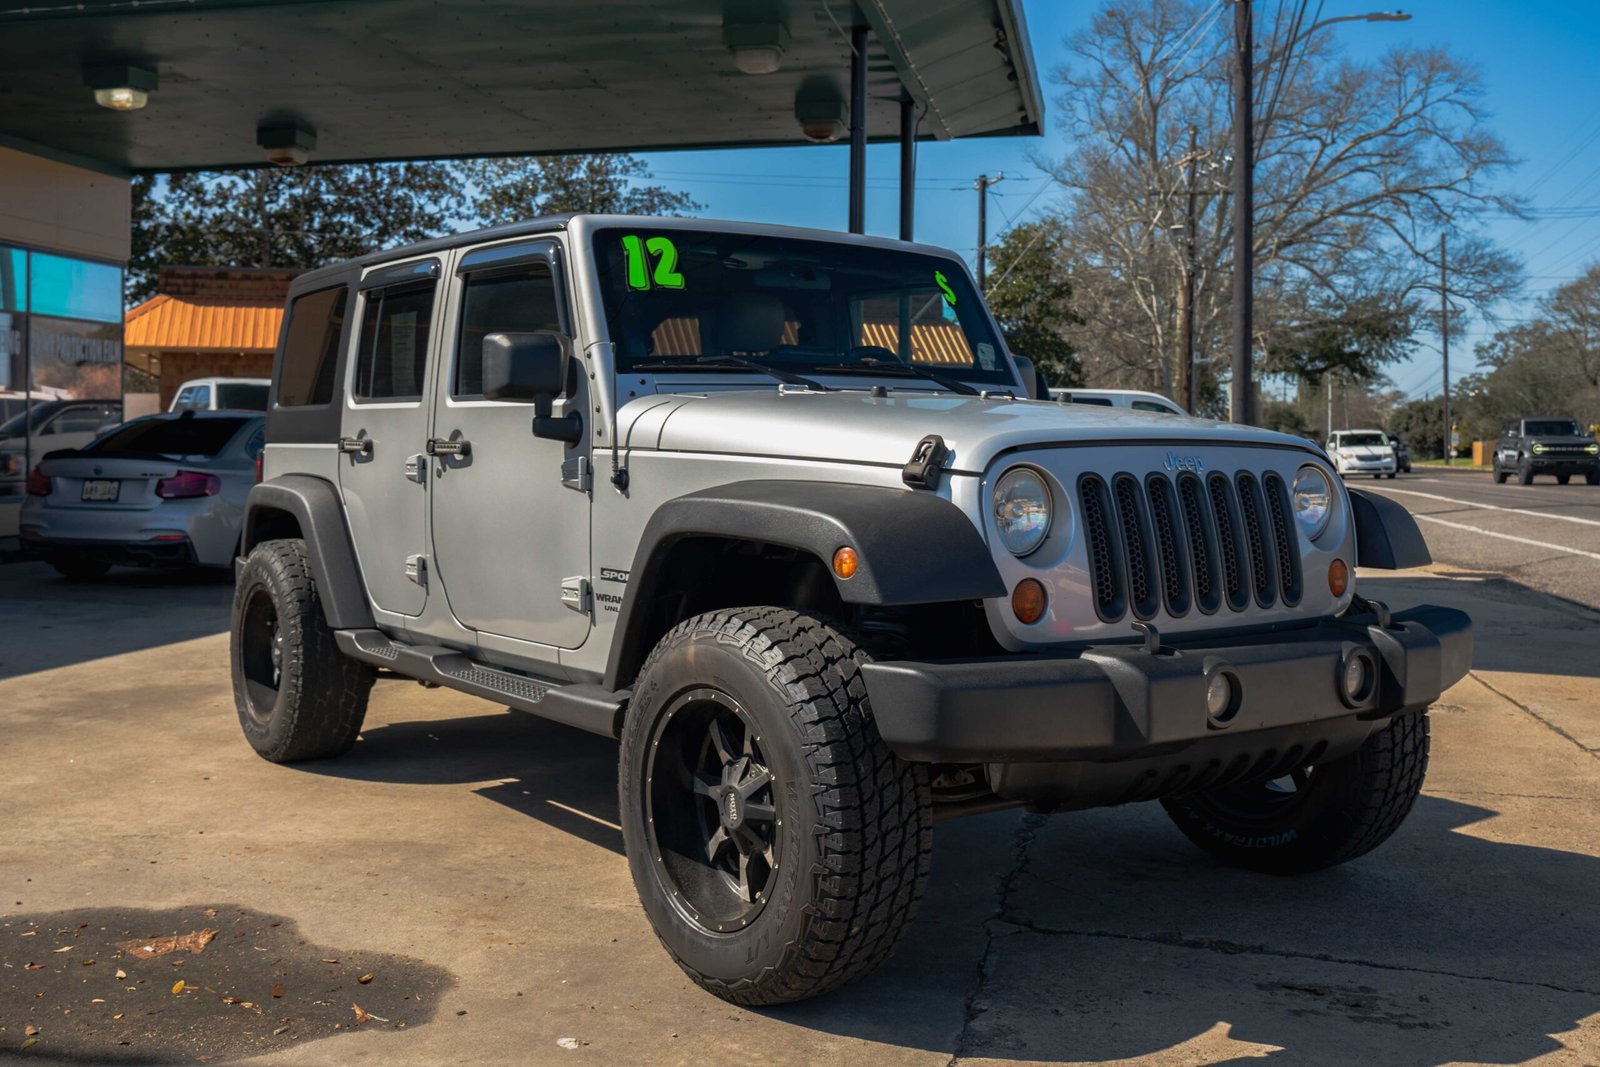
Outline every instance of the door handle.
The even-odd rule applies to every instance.
[[[361,438],[341,437],[338,442],[339,452],[349,454],[371,454],[373,450],[373,440],[369,438]]]
[[[465,439],[453,440],[445,438],[430,438],[426,444],[426,450],[429,455],[436,456],[451,456],[466,457],[471,455],[471,443]]]

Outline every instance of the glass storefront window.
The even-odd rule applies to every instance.
[[[30,310],[35,314],[112,323],[122,322],[122,272],[117,267],[34,251],[30,257],[31,277],[29,291]]]
[[[27,293],[26,274],[27,253],[22,249],[0,246],[0,312],[12,311],[17,312],[23,311]]]
[[[120,325],[65,321],[29,316],[29,353],[35,391],[47,391],[61,399],[121,399],[122,330]]]

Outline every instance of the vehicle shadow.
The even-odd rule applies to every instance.
[[[1518,1063],[1565,1047],[1553,1036],[1580,1026],[1600,1011],[1600,911],[1592,904],[1600,858],[1552,849],[1499,843],[1458,831],[1498,813],[1450,800],[1424,796],[1399,836],[1370,857],[1311,877],[1282,879],[1219,867],[1187,844],[1154,804],[1047,818],[1012,816],[1022,859],[992,896],[980,960],[952,955],[962,936],[941,912],[940,880],[951,876],[998,826],[940,825],[932,895],[896,960],[880,975],[837,995],[763,1013],[817,1031],[980,1059],[1100,1062],[1168,1054],[1177,1062],[1237,1062],[1267,1056],[1288,1062],[1433,1066],[1456,1061]],[[946,986],[952,973],[961,979],[965,998],[952,1004]],[[954,1038],[940,998],[962,1026]],[[1597,1040],[1590,1029],[1584,1060],[1589,1063]]]
[[[395,722],[364,730],[354,750],[337,760],[293,765],[304,772],[363,781],[418,785],[443,785],[504,781],[473,790],[479,795],[571,835],[622,855],[623,847],[618,821],[616,741],[521,713],[507,710],[468,718]]]
[[[43,562],[23,562],[0,566],[0,680],[227,632],[233,587],[232,573],[224,569],[152,570],[120,567],[93,581],[68,581]]]

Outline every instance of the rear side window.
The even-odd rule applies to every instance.
[[[260,384],[242,383],[220,383],[218,387],[218,404],[218,409],[266,411],[268,387]]]
[[[1173,413],[1171,409],[1157,402],[1142,400],[1135,400],[1131,402],[1131,407],[1136,410],[1168,414]]]
[[[422,397],[435,286],[432,281],[421,285],[408,285],[368,293],[363,317],[353,394],[359,400],[388,401],[418,401]]]
[[[109,434],[85,451],[101,453],[143,453],[173,456],[214,456],[222,452],[247,420],[243,418],[206,418],[178,417],[134,420]]]
[[[1113,407],[1113,403],[1109,398],[1097,397],[1079,397],[1075,396],[1071,398],[1071,403],[1092,406]]]
[[[338,346],[346,312],[347,289],[342,286],[304,295],[295,299],[291,304],[278,385],[278,405],[283,406],[303,406],[326,405],[332,401]]]
[[[99,429],[108,420],[100,408],[70,408],[50,422],[43,430],[44,434],[61,433],[76,433],[93,432]]]
[[[511,273],[480,274],[467,277],[462,300],[461,324],[452,394],[456,397],[482,397],[482,347],[485,336],[499,332],[561,331],[561,324],[554,279],[547,263],[534,263]]]

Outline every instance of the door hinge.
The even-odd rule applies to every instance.
[[[592,469],[587,456],[580,455],[563,462],[561,470],[562,474],[562,483],[565,487],[586,493],[590,491],[592,484]]]
[[[592,600],[591,583],[586,577],[576,576],[562,579],[561,588],[561,600],[564,605],[575,611],[586,615],[590,613]]]
[[[406,556],[405,565],[405,574],[408,580],[425,588],[427,584],[427,567],[426,556],[421,554],[414,554]]]
[[[426,456],[422,454],[414,454],[406,458],[404,469],[406,479],[422,485],[425,479],[427,468]]]

